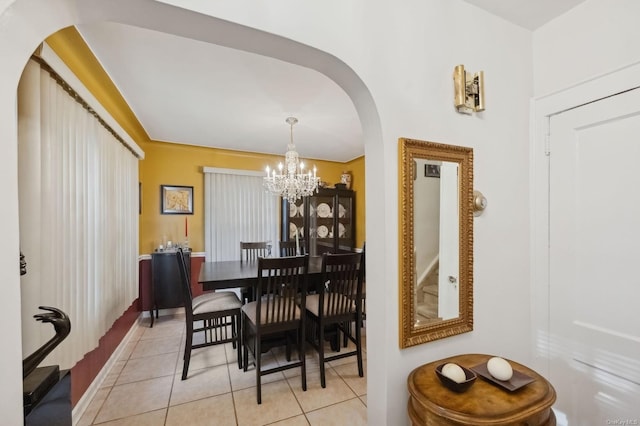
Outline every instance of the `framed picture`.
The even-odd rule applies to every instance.
[[[434,177],[439,178],[440,176],[440,167],[439,165],[431,164],[425,164],[425,177]]]
[[[193,214],[193,186],[161,185],[161,214]]]

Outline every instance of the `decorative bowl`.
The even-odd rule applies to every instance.
[[[473,384],[477,378],[477,375],[472,371],[462,366],[460,366],[464,372],[466,377],[465,381],[459,383],[453,380],[446,376],[442,373],[442,369],[445,364],[439,364],[435,370],[437,375],[443,385],[452,391],[460,393],[464,392],[470,388]]]
[[[346,187],[347,185],[343,183],[337,183],[334,185],[336,189],[346,189]]]

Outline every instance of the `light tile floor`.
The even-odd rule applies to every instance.
[[[80,419],[75,423],[79,426],[99,425],[103,426],[244,425],[363,425],[367,424],[366,403],[366,350],[364,354],[365,378],[358,377],[355,355],[326,364],[326,388],[321,388],[317,355],[312,347],[307,352],[307,392],[302,392],[299,368],[264,376],[262,380],[262,405],[256,404],[255,370],[252,364],[246,373],[238,369],[236,352],[230,344],[207,347],[193,351],[187,380],[181,381],[182,360],[185,338],[184,313],[160,317],[150,329],[148,319],[141,319],[119,359],[114,365]],[[263,355],[263,365],[281,365],[286,362],[283,350],[276,348]],[[353,350],[351,346],[341,350]]]

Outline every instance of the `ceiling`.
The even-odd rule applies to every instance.
[[[283,155],[290,137],[290,127],[284,120],[291,115],[300,119],[293,129],[293,139],[302,158],[347,162],[364,154],[362,129],[352,101],[336,83],[319,72],[272,58],[151,30],[110,22],[78,27],[79,32],[111,78],[152,140],[218,148]],[[525,28],[533,30],[585,0],[463,0]]]
[[[534,30],[587,0],[463,0],[515,24],[530,30]]]

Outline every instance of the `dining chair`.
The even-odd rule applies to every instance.
[[[279,243],[280,255],[281,257],[301,255],[307,254],[306,253],[304,240],[300,239],[296,244],[296,240],[280,241]],[[298,249],[301,251],[298,253]]]
[[[189,274],[186,267],[185,258],[181,248],[176,253],[184,302],[186,321],[186,338],[183,362],[182,380],[186,380],[192,350],[204,347],[232,342],[234,347],[237,351],[238,367],[242,369],[241,344],[241,303],[237,295],[233,292],[228,291],[216,292],[209,292],[193,298],[191,290]],[[193,344],[194,334],[204,332],[204,343]]]
[[[365,251],[366,245],[366,241],[362,247],[361,253],[362,253],[361,261],[362,277],[363,284],[362,285],[362,319],[363,323],[362,326],[364,326],[364,321],[366,321],[366,249]]]
[[[263,257],[270,256],[271,248],[266,241],[256,242],[246,242],[240,241],[240,259],[241,263],[246,262],[252,262],[257,261],[258,257],[262,256]],[[243,303],[253,300],[253,294],[254,289],[247,287],[240,288],[241,298]]]
[[[240,258],[242,262],[256,261],[260,256],[265,257],[271,254],[268,245],[266,241],[260,242],[244,242],[240,241]]]
[[[282,257],[293,256],[297,255],[296,245],[296,241],[294,240],[291,240],[287,241],[280,241],[279,243],[280,255]]]
[[[304,306],[307,288],[308,256],[295,256],[291,257],[258,258],[258,265],[256,294],[260,295],[255,300],[242,306],[243,363],[244,371],[247,371],[249,352],[251,350],[255,363],[256,369],[257,403],[261,405],[261,377],[268,374],[299,367],[301,372],[302,389],[306,392],[305,335],[305,316],[300,306]],[[284,333],[294,333],[297,341],[298,361],[267,369],[263,369],[261,362],[262,344],[272,338],[282,336]]]
[[[366,319],[366,249],[366,242],[364,242],[361,251],[361,256],[362,282],[362,292],[361,296],[362,312],[362,321],[359,326],[364,328]],[[349,340],[345,332],[343,339],[343,346],[346,347]],[[352,293],[351,298],[355,300],[357,295]],[[351,331],[351,328],[348,329]]]
[[[322,283],[324,283],[324,289],[320,289],[317,294],[311,294],[306,297],[306,313],[310,322],[309,327],[311,331],[310,340],[318,353],[322,388],[326,388],[325,369],[325,363],[330,361],[356,355],[359,376],[363,378],[362,342],[362,336],[360,324],[362,324],[362,284],[363,278],[362,253],[352,253],[336,254],[324,253],[322,261]],[[329,356],[325,355],[324,343],[326,329],[336,329],[343,333],[356,347],[354,351],[338,353]],[[350,332],[352,324],[355,325],[355,336]]]

